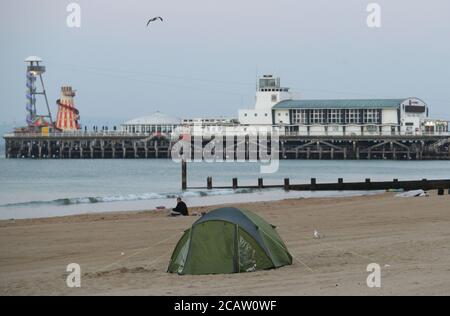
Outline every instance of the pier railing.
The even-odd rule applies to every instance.
[[[11,138],[15,137],[26,138],[46,137],[51,138],[84,138],[107,137],[122,137],[139,138],[143,138],[155,136],[161,136],[170,137],[170,134],[156,133],[133,133],[121,131],[103,131],[95,132],[89,131],[91,132],[68,132],[46,133],[8,133],[4,135],[4,138]]]
[[[322,137],[359,137],[363,136],[370,137],[397,137],[401,136],[412,137],[416,136],[419,137],[423,137],[450,136],[450,132],[415,132],[411,133],[403,132],[380,131],[374,132],[365,131],[361,132],[338,132],[330,131],[326,132],[320,131],[308,131],[310,132],[302,131],[283,131],[285,132],[280,132],[279,136],[309,137],[313,136]]]
[[[57,138],[74,138],[78,137],[82,138],[103,137],[120,137],[143,138],[157,136],[162,136],[168,138],[177,139],[181,135],[174,133],[158,133],[140,132],[110,131],[100,131],[96,132],[90,131],[79,131],[77,132],[38,133],[27,133],[17,132],[4,134],[3,138],[11,138],[15,137],[26,138],[42,137]],[[363,131],[363,132],[341,132],[327,131],[280,131],[278,136],[297,137],[327,137],[331,138],[348,137],[401,137],[450,137],[450,132],[417,132],[413,133],[380,131],[374,132]],[[218,133],[210,133],[206,135],[202,134],[198,135],[204,137],[208,135],[215,136],[226,135],[223,133]],[[247,133],[243,131],[235,133],[237,135],[244,135]],[[196,136],[196,133],[192,133],[191,136]]]

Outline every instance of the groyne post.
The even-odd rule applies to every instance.
[[[182,173],[181,178],[182,186],[182,190],[186,190],[187,188],[187,165],[185,160],[183,159],[181,162],[181,171]]]
[[[314,190],[315,190],[316,184],[316,178],[311,178],[311,188],[309,189]]]
[[[396,190],[397,189],[399,188],[398,179],[394,178],[396,179],[393,179],[393,186]]]
[[[238,185],[238,180],[237,178],[233,178],[232,181],[232,188],[233,190],[237,189]]]
[[[423,190],[427,190],[428,189],[428,185],[427,180],[425,177],[423,180],[422,178],[422,188]]]
[[[212,189],[212,178],[213,177],[209,176],[207,178],[207,189],[210,190]]]
[[[290,187],[290,182],[289,178],[285,178],[284,181],[284,189],[285,191],[289,191]]]

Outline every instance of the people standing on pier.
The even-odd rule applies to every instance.
[[[172,209],[169,215],[170,216],[188,216],[188,210],[186,205],[185,202],[182,201],[181,197],[178,197],[177,199],[177,203],[176,207]]]

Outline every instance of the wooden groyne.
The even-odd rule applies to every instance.
[[[315,178],[311,178],[310,183],[300,184],[291,184],[289,178],[285,178],[282,184],[264,184],[263,178],[258,178],[256,185],[238,185],[238,178],[233,178],[230,186],[225,185],[213,186],[213,177],[207,177],[206,182],[206,186],[202,187],[188,186],[185,183],[185,188],[190,189],[202,189],[206,190],[217,189],[258,189],[279,188],[287,191],[291,190],[298,191],[356,191],[379,190],[397,190],[401,189],[406,190],[416,190],[420,189],[427,190],[441,190],[442,192],[450,190],[450,179],[443,179],[431,180],[425,179],[409,181],[399,181],[398,179],[394,179],[391,181],[373,181],[369,178],[367,178],[362,182],[346,182],[340,177],[337,182],[331,183],[318,183]]]
[[[282,183],[278,184],[264,184],[264,178],[258,178],[256,185],[239,185],[239,181],[237,177],[231,178],[231,185],[222,185],[214,186],[213,181],[213,177],[209,176],[206,179],[206,186],[188,186],[187,164],[185,160],[181,160],[181,190],[194,189],[200,190],[225,189],[230,189],[234,190],[241,189],[263,189],[278,188],[287,191],[291,190],[298,191],[357,191],[380,190],[438,190],[439,195],[443,195],[445,189],[450,195],[450,179],[435,179],[429,180],[425,178],[418,180],[405,180],[399,181],[396,177],[391,181],[373,181],[369,178],[365,178],[364,182],[345,182],[343,178],[338,178],[336,182],[318,183],[316,178],[311,178],[309,183],[297,184],[292,184],[289,178],[284,178]]]

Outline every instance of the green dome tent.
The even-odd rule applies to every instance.
[[[168,272],[182,274],[210,274],[247,272],[280,267],[292,264],[292,258],[283,242],[274,227],[252,212],[236,208],[227,207],[213,210],[196,221],[191,228],[185,231],[174,250],[168,268]]]

